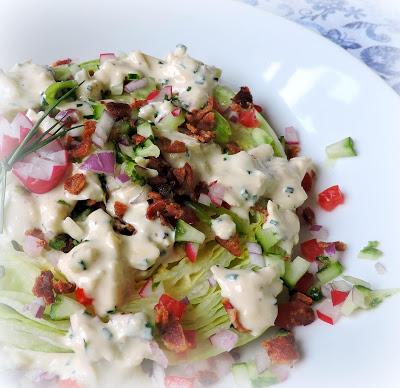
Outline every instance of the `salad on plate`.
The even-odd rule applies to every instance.
[[[372,290],[368,283],[344,274],[342,257],[347,245],[339,241],[329,242],[326,228],[316,223],[312,202],[307,199],[316,176],[311,158],[301,155],[298,133],[290,126],[281,138],[273,131],[246,85],[236,92],[220,83],[221,70],[190,57],[182,44],[162,60],[137,51],[127,54],[103,53],[96,59],[80,63],[64,58],[46,67],[28,62],[15,65],[9,72],[0,72],[0,227],[2,231],[0,263],[0,340],[4,366],[21,369],[32,382],[61,387],[137,386],[198,387],[219,384],[231,370],[238,387],[262,387],[281,382],[299,357],[293,330],[319,319],[331,325],[356,310],[373,308],[398,290]],[[318,194],[318,206],[330,212],[346,200],[337,184]],[[346,138],[326,147],[328,158],[356,156],[352,138]],[[365,257],[375,259],[382,253],[374,240],[360,252]],[[306,237],[299,243],[300,228]]]

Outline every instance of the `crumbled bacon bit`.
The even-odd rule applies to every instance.
[[[286,152],[288,159],[291,159],[295,157],[299,156],[300,152],[300,146],[291,144],[290,145],[286,145]]]
[[[165,210],[165,211],[169,218],[170,217],[171,217],[177,220],[178,219],[182,218],[184,214],[184,212],[182,208],[179,204],[166,201]]]
[[[146,141],[146,137],[143,136],[138,134],[134,134],[132,137],[132,141],[134,145],[138,145],[142,144]]]
[[[175,168],[171,170],[176,179],[179,184],[179,186],[176,190],[179,195],[185,195],[190,196],[193,200],[195,196],[195,184],[193,171],[190,164],[186,163],[182,168]]]
[[[51,67],[56,67],[58,66],[70,64],[72,61],[72,59],[70,58],[64,58],[66,59],[61,59],[56,61],[51,64]]]
[[[133,225],[130,224],[116,217],[113,217],[113,221],[112,224],[114,231],[120,234],[127,236],[131,236],[135,234],[136,230]]]
[[[267,352],[272,364],[292,364],[299,360],[299,355],[293,334],[290,332],[284,335],[279,335],[274,338],[263,341],[262,344]]]
[[[155,312],[155,322],[157,326],[163,327],[167,325],[169,321],[170,317],[169,313],[166,307],[162,304],[161,303],[157,303],[154,308]]]
[[[86,177],[83,173],[78,173],[71,176],[65,180],[64,185],[65,190],[74,195],[78,195],[83,189],[85,187],[86,181]]]
[[[138,109],[142,107],[147,104],[147,100],[145,99],[143,100],[137,99],[132,103],[130,104],[132,105],[130,105],[132,109]]]
[[[88,120],[84,122],[84,128],[82,136],[85,139],[89,138],[92,136],[96,129],[96,121],[92,120]]]
[[[153,192],[149,192],[148,197],[150,199],[154,201],[158,200],[162,200],[163,199],[161,195],[157,192],[151,191]]]
[[[129,117],[131,113],[131,107],[129,104],[118,102],[117,102],[110,101],[105,104],[106,105],[106,109],[111,116],[116,120],[118,120]]]
[[[239,153],[241,150],[241,148],[234,142],[230,142],[225,145],[225,146],[227,149],[229,154],[231,155]]]
[[[186,152],[186,146],[183,142],[176,140],[172,142],[171,141],[170,139],[163,137],[162,137],[158,139],[158,144],[162,151],[168,153],[182,153]]]
[[[122,218],[127,210],[128,208],[129,207],[125,204],[119,201],[116,201],[114,204],[114,210],[115,214],[118,218]]]
[[[166,200],[160,199],[161,200],[156,200],[148,206],[146,214],[146,217],[150,220],[155,220],[161,214],[162,210],[164,210],[166,206]]]
[[[71,141],[68,146],[71,147],[69,152],[72,158],[82,158],[88,155],[91,151],[92,143],[91,137],[96,129],[96,121],[92,120],[88,120],[84,122],[84,128],[82,136],[82,140],[74,146]]]
[[[311,324],[315,319],[315,314],[313,309],[309,305],[297,300],[284,303],[278,305],[278,315],[275,321],[276,326],[290,331],[293,327],[298,326]]]
[[[187,206],[183,206],[183,212],[182,219],[187,223],[191,225],[192,225],[196,224],[199,220],[197,216],[195,211],[191,208]]]
[[[33,294],[38,297],[43,297],[46,304],[50,304],[54,303],[53,282],[53,273],[50,271],[42,271],[40,275],[36,278],[35,283],[32,290]]]
[[[179,322],[175,321],[171,321],[163,328],[163,332],[161,336],[164,345],[167,349],[177,353],[181,353],[187,351],[191,347],[189,342],[187,340],[182,326]]]
[[[335,245],[335,249],[338,251],[345,251],[347,249],[347,245],[343,242],[339,241],[335,241],[334,243]]]
[[[297,292],[291,297],[291,301],[297,301],[302,302],[310,306],[313,304],[313,299],[305,294],[301,292]]]
[[[309,207],[305,207],[302,212],[302,216],[305,222],[310,225],[314,225],[315,223],[315,214],[313,210]]]
[[[186,114],[186,122],[187,134],[194,137],[199,141],[203,143],[210,142],[216,135],[215,131],[212,130],[215,126],[215,119],[213,111],[212,113],[214,101],[212,97],[209,97],[207,105],[202,109],[198,110],[194,110]]]
[[[224,240],[218,237],[215,238],[216,242],[229,251],[232,255],[236,256],[240,256],[241,254],[240,239],[238,234],[235,234],[233,237],[227,240]]]
[[[230,321],[234,327],[234,328],[240,332],[245,333],[249,331],[241,324],[239,317],[239,313],[237,309],[233,307],[233,306],[227,298],[222,298],[222,303],[230,319]]]
[[[59,280],[54,282],[53,287],[56,294],[67,294],[71,293],[75,291],[76,285],[73,283],[67,281]]]
[[[33,228],[33,229],[26,230],[25,233],[26,236],[32,236],[37,238],[38,239],[46,241],[44,234],[41,229],[37,228]]]
[[[239,105],[240,105],[241,108],[246,109],[250,108],[253,104],[253,98],[251,93],[248,87],[244,86],[246,87],[241,87],[239,91],[232,99],[233,102]]]

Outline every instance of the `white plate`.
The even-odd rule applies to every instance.
[[[162,57],[179,42],[190,47],[190,54],[223,69],[223,81],[235,87],[249,85],[258,104],[262,105],[278,133],[287,125],[295,125],[300,131],[304,154],[311,155],[319,167],[317,191],[338,182],[346,196],[346,203],[333,212],[318,214],[318,221],[330,228],[331,238],[349,242],[345,263],[349,274],[362,277],[377,287],[400,287],[399,227],[400,211],[400,186],[398,169],[400,165],[400,101],[397,95],[365,66],[328,41],[290,22],[236,2],[205,0],[194,1],[164,0],[129,1],[69,0],[65,2],[5,0],[1,4],[0,43],[0,67],[7,67],[18,61],[29,59],[44,63],[67,56],[85,59],[96,57],[99,52],[139,49]],[[301,345],[303,360],[294,368],[288,381],[280,386],[287,388],[303,386],[308,388],[337,387],[389,388],[398,386],[396,369],[400,363],[400,320],[399,297],[394,297],[375,310],[342,320],[334,327],[318,322],[308,327],[295,330]],[[339,161],[333,166],[325,163],[324,145],[351,135],[356,141],[359,157]],[[374,263],[357,259],[357,251],[371,239],[379,240],[386,256],[381,260],[388,270],[387,275],[378,275],[374,269]]]

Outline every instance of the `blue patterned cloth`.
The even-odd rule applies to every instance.
[[[400,95],[400,8],[398,0],[346,0],[239,0],[245,3],[258,7],[287,18],[319,33],[360,59],[383,78]]]

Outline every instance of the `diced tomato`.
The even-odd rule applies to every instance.
[[[339,304],[343,303],[349,294],[349,292],[342,291],[336,290],[332,290],[331,293],[331,297],[333,306],[339,305]]]
[[[311,191],[313,183],[313,179],[311,174],[307,173],[306,173],[301,183],[302,186],[305,192],[308,193]]]
[[[249,110],[241,110],[239,113],[239,122],[244,126],[250,128],[255,128],[259,126],[260,125],[257,119],[256,118],[256,111],[255,109],[251,109]]]
[[[317,241],[316,239],[311,239],[313,240],[308,240],[302,243],[301,242],[300,249],[301,247],[301,252],[305,259],[309,261],[315,261],[318,256],[322,256],[324,254],[324,250],[323,249]]]
[[[85,293],[84,289],[80,288],[76,288],[75,293],[76,300],[81,304],[87,307],[91,306],[93,302],[93,299],[88,297]]]
[[[184,313],[186,308],[186,304],[183,302],[175,299],[166,294],[162,294],[159,300],[159,304],[163,305],[167,310],[169,314],[171,314],[175,319],[180,320],[182,317]]]
[[[146,100],[149,101],[153,99],[158,96],[158,94],[161,92],[158,90],[154,90],[147,96]]]
[[[307,291],[314,285],[315,281],[315,276],[308,272],[304,274],[296,284],[295,287],[296,290],[304,294],[307,294]]]
[[[52,63],[52,67],[57,67],[57,66],[70,64],[72,61],[72,59],[70,58],[64,58],[66,59],[62,59],[55,61],[56,62]]]
[[[196,342],[196,331],[194,330],[184,330],[184,334],[186,339],[186,341],[188,344],[189,348],[195,348],[197,343]]]
[[[321,208],[327,211],[331,211],[337,207],[339,205],[344,203],[344,197],[338,185],[337,185],[330,187],[318,194],[318,202]]]
[[[66,379],[68,380],[59,380],[57,387],[58,388],[80,388],[80,386],[76,381],[71,379]]]
[[[185,250],[187,258],[193,263],[196,262],[197,257],[200,244],[189,242],[185,244]]]
[[[318,317],[318,318],[327,323],[333,325],[334,323],[333,318],[329,316],[322,313],[321,311],[317,310],[316,313]]]
[[[194,378],[189,378],[181,376],[166,376],[164,380],[164,382],[165,388],[193,388]]]

